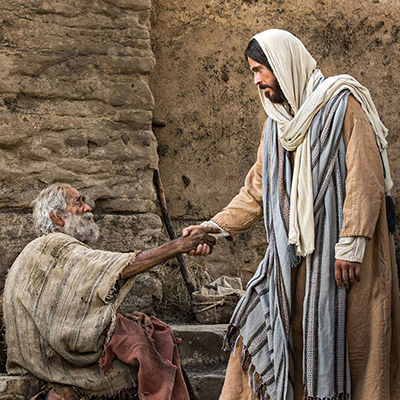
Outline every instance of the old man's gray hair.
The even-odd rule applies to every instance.
[[[72,186],[65,184],[55,183],[44,189],[32,203],[33,209],[33,215],[36,233],[40,236],[60,229],[50,218],[50,213],[56,215],[59,213],[64,213],[67,206],[66,189]]]

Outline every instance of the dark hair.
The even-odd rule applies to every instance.
[[[272,68],[266,56],[256,39],[253,38],[249,43],[245,51],[245,56],[247,61],[249,57],[255,61],[265,66],[273,72]]]

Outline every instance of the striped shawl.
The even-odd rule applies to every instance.
[[[334,247],[338,240],[341,228],[345,175],[345,150],[341,133],[349,92],[343,91],[328,102],[316,115],[310,128],[312,176],[314,199],[314,212],[316,239],[314,252],[306,257],[306,291],[303,306],[303,381],[307,399],[345,399],[349,397],[350,389],[349,371],[345,331],[346,289],[339,290],[334,279]],[[278,141],[276,122],[269,118],[266,127],[263,154],[263,191],[264,217],[269,243],[266,253],[255,274],[248,284],[245,292],[234,312],[225,342],[226,347],[232,346],[239,337],[243,338],[242,365],[249,378],[249,382],[259,399],[267,399],[269,395],[272,400],[293,400],[294,390],[294,365],[291,332],[291,267],[298,263],[293,246],[288,244],[290,198],[292,174],[290,155]]]
[[[104,377],[100,371],[98,361],[102,353],[106,338],[105,330],[108,325],[112,331],[116,310],[131,289],[134,279],[132,278],[125,283],[118,294],[113,295],[115,285],[120,273],[136,256],[132,253],[115,253],[92,249],[70,236],[60,233],[51,233],[33,241],[25,247],[12,266],[7,277],[4,294],[4,318],[6,329],[7,355],[7,373],[22,375],[29,373],[45,381],[57,384],[74,386],[87,395],[113,395],[122,389],[136,386],[137,370],[115,359],[112,371]]]

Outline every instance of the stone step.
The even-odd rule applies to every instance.
[[[228,326],[227,324],[220,324],[218,325],[172,325],[172,328],[176,337],[182,339],[179,349],[180,358],[183,365],[186,367],[204,364],[209,365],[216,365],[222,363],[226,363],[229,358],[229,352],[225,352],[221,348],[225,332]]]
[[[193,367],[186,367],[186,371],[196,396],[196,400],[218,400],[223,386],[226,369],[226,363],[221,364],[200,366]]]
[[[33,377],[27,376],[12,376],[4,374],[0,374],[0,400],[24,400],[28,399],[38,393],[41,389],[41,382],[37,379]]]
[[[224,336],[228,326],[227,324],[213,325],[171,325],[176,338],[181,338],[182,340],[179,350],[180,358],[190,380],[196,396],[196,400],[218,400],[220,395],[224,380],[228,360],[230,353],[222,350],[221,348]]]

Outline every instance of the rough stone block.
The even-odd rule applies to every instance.
[[[150,315],[155,315],[154,307],[161,301],[163,293],[161,281],[156,277],[154,273],[144,273],[137,276],[131,291],[122,304],[118,311],[122,313],[129,313],[135,311],[140,311]]]
[[[225,368],[220,369],[211,373],[206,371],[196,372],[189,372],[188,374],[193,388],[195,392],[196,398],[198,400],[218,400],[220,396],[222,389],[224,381],[225,375]]]
[[[78,118],[71,115],[48,115],[37,117],[29,116],[22,119],[16,117],[4,106],[1,110],[0,137],[0,170],[4,184],[0,188],[0,207],[11,207],[16,208],[27,207],[41,188],[56,181],[70,183],[79,188],[90,187],[92,192],[96,192],[96,197],[93,201],[100,197],[115,199],[121,197],[120,201],[113,200],[114,205],[108,205],[106,209],[114,211],[124,211],[145,212],[154,211],[154,204],[155,197],[152,185],[152,173],[158,162],[155,137],[150,130],[133,130],[129,123],[117,122],[121,115],[115,115],[116,121],[108,120],[101,117],[91,118]],[[141,120],[148,119],[147,125],[151,125],[151,114],[135,113]],[[74,108],[69,101],[65,106],[72,112]],[[119,203],[127,205],[122,209],[118,209]],[[17,100],[14,105],[22,108],[27,102],[20,106]],[[58,107],[64,106],[58,101]],[[10,130],[16,134],[10,135]]]
[[[70,68],[66,70],[55,70],[48,76],[43,74],[39,77],[21,76],[19,83],[20,90],[26,95],[31,97],[50,98],[56,98],[76,100],[96,100],[115,107],[128,106],[133,109],[144,110],[152,110],[154,101],[150,90],[147,84],[140,76],[131,74],[128,76],[119,75],[114,77],[99,74],[97,71],[75,71]],[[154,58],[143,62],[141,69],[150,69],[154,62]],[[65,77],[69,75],[75,76],[73,79]]]
[[[151,8],[151,0],[136,0],[132,1],[128,0],[110,0],[110,4],[111,3],[119,7],[124,8],[135,10],[146,10]]]
[[[220,325],[172,325],[175,337],[182,339],[179,349],[180,359],[189,377],[191,383],[196,395],[196,400],[217,400],[221,392],[230,352],[221,351],[222,341],[228,325],[222,324]]]
[[[37,379],[33,377],[29,376],[11,376],[4,374],[0,374],[0,400],[25,400],[30,398],[36,394],[39,393],[42,387],[42,383]]]
[[[151,129],[152,121],[151,122],[152,114],[150,111],[142,110],[132,110],[127,108],[123,108],[118,110],[118,118],[116,118],[116,121],[127,124],[131,129],[142,130],[146,130]]]
[[[221,350],[223,340],[227,326],[226,324],[220,324],[218,325],[173,325],[172,328],[176,337],[183,339],[179,348],[180,357],[183,365],[188,366],[223,363],[227,361],[229,357],[229,353]]]
[[[99,240],[94,247],[111,251],[116,251],[125,252],[145,250],[156,246],[161,232],[161,220],[157,215],[149,213],[148,214],[128,215],[100,215],[96,217],[96,221],[99,225],[101,234]]]
[[[31,215],[26,213],[16,213],[9,211],[11,212],[0,212],[0,219],[1,234],[0,239],[0,255],[1,259],[0,264],[1,268],[0,273],[0,292],[1,294],[4,286],[5,272],[4,268],[8,268],[23,248],[32,240],[36,237],[33,226],[33,220]]]

